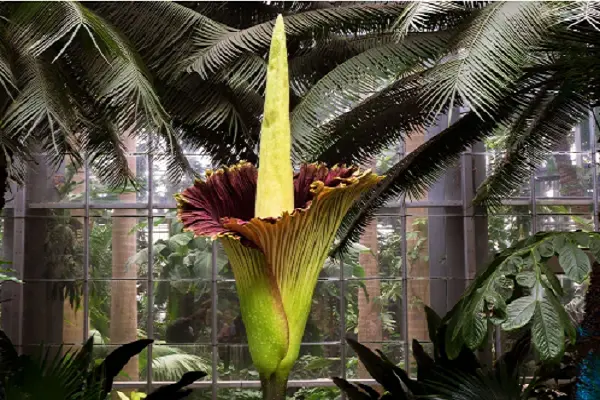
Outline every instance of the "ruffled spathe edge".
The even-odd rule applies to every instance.
[[[352,186],[371,188],[383,178],[368,170],[360,171],[357,167],[338,165],[328,168],[322,163],[304,164],[294,176],[295,209],[290,213],[286,212],[279,217],[267,218],[254,218],[254,208],[256,193],[257,168],[251,163],[243,161],[229,167],[224,167],[215,171],[211,170],[206,171],[206,180],[196,179],[194,184],[177,196],[177,216],[184,225],[184,230],[192,232],[197,236],[205,236],[214,239],[224,237],[241,240],[246,245],[254,247],[237,229],[232,229],[232,225],[242,225],[258,220],[274,224],[285,218],[303,213],[310,209],[314,201],[342,189]]]

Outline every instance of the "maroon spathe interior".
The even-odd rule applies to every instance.
[[[258,171],[254,165],[247,163],[230,168],[226,168],[212,174],[204,181],[198,181],[191,187],[182,192],[178,213],[186,229],[192,231],[197,235],[206,236],[212,236],[229,231],[223,225],[223,219],[234,218],[241,222],[248,221],[253,218],[254,213]],[[304,164],[294,178],[294,208],[306,208],[312,199],[313,195],[310,191],[312,183],[316,181],[321,181],[327,186],[334,187],[340,184],[341,180],[349,178],[356,171],[355,167],[348,168],[341,166],[330,169],[321,164]]]

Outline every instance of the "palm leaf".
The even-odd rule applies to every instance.
[[[421,32],[431,29],[431,22],[434,17],[438,18],[443,15],[454,11],[463,10],[463,7],[455,2],[423,1],[418,2],[413,2],[408,5],[404,11],[395,22],[392,28],[395,32],[395,40],[400,41],[410,32]]]
[[[331,35],[319,41],[313,45],[307,44],[300,49],[297,53],[290,55],[289,65],[290,79],[290,86],[293,93],[299,97],[304,96],[311,87],[333,69],[347,60],[373,48],[390,44],[393,39],[393,34],[386,32],[382,33],[370,33],[354,35]]]
[[[449,48],[450,56],[431,71],[425,97],[433,110],[439,110],[447,104],[451,108],[459,102],[467,106],[479,115],[490,113],[497,102],[506,95],[509,85],[522,75],[523,69],[529,61],[529,50],[540,42],[543,34],[552,22],[546,3],[516,2],[494,2],[480,10],[474,11],[472,17],[459,31]]]
[[[407,155],[387,171],[385,178],[378,186],[363,195],[353,206],[345,217],[339,230],[337,244],[331,254],[344,253],[350,244],[358,240],[377,209],[383,206],[391,199],[401,195],[416,198],[424,194],[428,188],[436,182],[442,174],[458,160],[460,153],[483,138],[495,132],[497,125],[496,119],[501,122],[512,119],[514,111],[522,101],[522,96],[530,90],[529,86],[525,89],[516,90],[511,96],[504,99],[494,113],[494,117],[481,118],[472,110],[454,123]]]
[[[286,34],[288,38],[308,36],[322,36],[332,32],[355,32],[363,30],[371,30],[377,27],[387,26],[389,18],[393,18],[403,11],[404,5],[396,4],[362,4],[307,11],[285,17]],[[197,52],[189,60],[189,69],[197,72],[203,77],[207,77],[234,61],[244,53],[249,52],[261,54],[266,53],[271,39],[271,32],[274,25],[274,20],[241,30],[230,28],[215,32],[210,24],[197,30],[196,37]]]
[[[572,1],[556,2],[553,6],[552,12],[557,15],[557,23],[567,25],[569,28],[580,25],[585,23],[588,24],[596,30],[600,30],[600,4],[598,1],[588,0],[583,0],[581,1]]]
[[[530,176],[534,169],[545,157],[550,150],[586,115],[588,108],[586,100],[579,95],[580,91],[573,87],[568,83],[564,83],[555,94],[550,94],[550,99],[539,100],[538,107],[528,109],[530,122],[519,126],[511,133],[515,138],[504,158],[478,189],[474,200],[475,204],[485,204],[491,206],[498,206],[501,200],[519,187]]]
[[[154,148],[161,148],[163,154],[167,154],[173,168],[169,171],[171,178],[176,179],[184,173],[191,172],[189,166],[178,145],[170,123],[170,118],[162,106],[159,98],[154,89],[151,76],[141,59],[124,36],[100,17],[78,2],[47,2],[45,3],[28,3],[16,9],[14,30],[10,37],[18,46],[28,49],[35,56],[48,51],[55,44],[65,42],[55,56],[55,61],[65,52],[78,55],[71,58],[72,62],[79,62],[79,68],[85,75],[81,78],[86,86],[86,90],[92,94],[121,135],[131,129],[140,134],[146,129],[164,140],[154,140]]]
[[[231,30],[224,25],[214,21],[190,7],[191,3],[184,5],[173,2],[149,2],[145,3],[127,2],[122,3],[108,2],[101,2],[90,6],[122,31],[129,39],[142,56],[151,70],[156,72],[158,78],[168,80],[174,77],[178,77],[183,70],[181,62],[191,56],[195,48],[193,34],[195,30],[202,29],[206,32],[211,32],[211,37],[225,34]],[[139,29],[139,27],[152,27],[152,29]]]
[[[17,88],[16,83],[16,79],[13,73],[9,52],[7,47],[5,43],[0,40],[0,84],[4,90],[7,98],[12,97]]]
[[[344,135],[340,128],[332,129],[338,118],[355,111],[354,109],[378,96],[383,91],[394,86],[395,82],[423,69],[427,60],[435,58],[444,46],[446,35],[436,33],[416,35],[400,44],[391,44],[370,49],[338,66],[312,87],[291,115],[294,157],[297,161],[312,160]]]
[[[10,105],[2,118],[5,129],[9,137],[17,138],[24,145],[29,145],[34,138],[41,141],[42,147],[48,154],[52,162],[56,165],[61,162],[65,154],[73,154],[73,158],[77,165],[81,165],[81,157],[78,153],[78,143],[76,127],[77,123],[76,116],[73,111],[72,96],[64,86],[61,71],[44,56],[34,57],[23,55],[19,59],[18,69],[20,73],[17,78],[21,89],[14,101]]]
[[[380,92],[373,95],[347,113],[341,115],[318,128],[319,133],[331,141],[315,159],[331,165],[336,163],[357,164],[368,162],[375,156],[388,149],[398,144],[401,139],[409,137],[411,132],[419,131],[427,124],[430,116],[419,102],[419,94],[422,90],[422,82],[420,78],[420,74],[416,73],[398,81]]]

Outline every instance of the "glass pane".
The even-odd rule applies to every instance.
[[[145,370],[146,366],[148,350],[144,349],[139,355],[135,356],[130,360],[116,377],[114,386],[118,388],[118,382],[125,381],[146,381],[147,378]],[[101,343],[94,345],[93,352],[93,357],[95,362],[100,363],[112,352],[120,346],[100,344]],[[125,393],[130,392],[135,389],[129,387],[126,389],[115,389]],[[146,388],[140,385],[139,391],[145,392]]]
[[[480,216],[476,217],[476,221],[479,223],[487,224],[487,237],[489,253],[491,255],[502,251],[511,246],[520,240],[529,237],[534,229],[532,222],[532,217],[528,214],[530,209],[527,205],[519,207],[505,207],[498,210],[498,212],[486,217]]]
[[[84,249],[84,227],[82,210],[56,209],[29,209],[25,219],[24,258],[24,278],[28,280],[51,279],[66,280],[83,278]]]
[[[212,306],[210,281],[192,280],[179,280],[171,281],[161,280],[154,283],[154,336],[157,340],[164,341],[167,345],[178,344],[211,343],[211,338]]]
[[[43,343],[49,345],[65,343],[70,344],[81,344],[83,340],[83,313],[81,309],[83,302],[83,281],[62,281],[38,282],[27,282],[23,285],[22,344],[27,345],[38,345]],[[18,314],[13,316],[17,318]]]
[[[341,376],[342,372],[341,363],[341,345],[302,345],[300,351],[300,355],[290,374],[290,380],[302,380],[327,379],[333,376]]]
[[[131,171],[135,178],[135,184],[129,183],[124,187],[116,188],[110,187],[100,180],[92,170],[90,173],[89,181],[90,199],[91,204],[104,204],[113,203],[124,204],[147,203],[148,199],[148,176],[147,155],[130,155],[126,157]]]
[[[553,215],[538,215],[537,220],[537,231],[572,231],[579,230],[592,231],[594,230],[593,223],[593,219],[591,215]]]
[[[85,172],[80,162],[74,161],[72,157],[66,156],[62,164],[57,168],[49,167],[41,156],[38,160],[38,164],[28,172],[28,185],[26,194],[28,204],[34,205],[58,203],[78,203],[83,204],[84,200],[85,184]]]
[[[243,344],[219,344],[217,348],[219,362],[218,366],[219,376],[219,380],[229,381],[230,380],[259,380],[259,375],[252,364],[250,353],[247,345]]]
[[[358,342],[378,342],[402,340],[402,280],[395,280],[364,279],[366,280],[351,280],[346,283],[346,335],[357,338]]]
[[[104,343],[114,345],[128,343],[147,336],[146,332],[148,319],[147,280],[91,280],[89,284],[89,329],[90,335],[96,335],[96,338]]]
[[[474,170],[473,172],[474,186],[475,191],[485,178],[493,174],[495,170],[504,161],[504,153],[496,152],[491,152],[489,153],[485,153],[473,154],[473,158]],[[530,180],[528,177],[524,177],[520,187],[509,195],[508,198],[522,198],[529,199],[531,195],[531,189]]]
[[[193,180],[190,176],[185,176],[176,183],[168,177],[168,166],[165,160],[160,158],[155,158],[153,165],[153,201],[156,206],[162,208],[175,207],[174,195],[182,191],[193,184]],[[193,155],[189,155],[187,158],[195,173],[204,178],[206,169],[210,168],[210,160],[207,156]]]
[[[90,279],[105,279],[109,278],[130,279],[147,276],[147,229],[148,220],[144,217],[136,217],[136,210],[117,209],[104,211],[102,216],[90,218],[90,255]]]
[[[152,378],[154,382],[169,382],[178,381],[184,373],[192,371],[201,371],[205,372],[209,375],[198,382],[209,380],[212,372],[211,362],[212,356],[212,346],[184,345],[167,345],[156,341],[152,348]],[[144,367],[142,372],[146,373],[148,367]]]
[[[536,198],[569,198],[592,197],[593,189],[593,175],[592,158],[590,153],[555,152],[546,156],[541,165],[536,170],[535,181],[536,189],[535,187]]]

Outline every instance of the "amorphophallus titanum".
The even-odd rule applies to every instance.
[[[264,399],[284,399],[288,375],[299,354],[300,346],[311,305],[311,301],[318,277],[343,217],[356,199],[365,191],[376,185],[382,178],[368,171],[361,172],[357,167],[336,166],[329,168],[322,164],[305,164],[294,174],[291,161],[291,141],[289,111],[289,88],[287,58],[283,18],[279,15],[274,28],[269,57],[264,113],[260,141],[259,155],[260,169],[246,162],[206,173],[206,181],[196,180],[195,184],[178,195],[178,215],[185,228],[199,236],[209,236],[221,242],[232,266],[252,360],[261,378]]]

